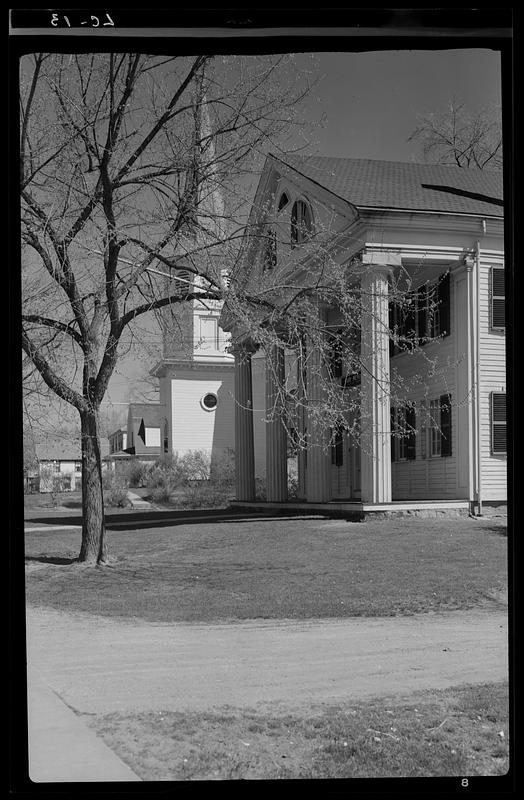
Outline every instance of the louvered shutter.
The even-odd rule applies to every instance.
[[[425,285],[419,289],[417,293],[417,323],[419,342],[420,344],[424,344],[427,339],[427,287]]]
[[[416,325],[415,312],[415,298],[411,293],[408,299],[408,304],[405,310],[403,324],[403,333],[407,340],[406,345],[408,349],[412,349],[415,345],[415,329]]]
[[[452,456],[452,428],[451,405],[451,395],[447,394],[440,397],[440,419],[441,441],[441,456]]]
[[[507,451],[507,435],[506,412],[506,394],[493,392],[491,395],[491,408],[492,436],[491,438],[492,446],[491,450],[493,454],[505,454]]]
[[[335,460],[334,462],[337,467],[343,466],[344,457],[344,449],[343,445],[344,441],[343,436],[343,429],[340,427],[338,427],[335,432],[335,448],[334,446],[335,454]]]
[[[421,405],[421,420],[420,443],[420,457],[424,460],[427,456],[427,428],[426,424],[427,418],[427,411],[426,402],[422,400]]]
[[[393,407],[391,407],[390,412],[390,417],[391,439],[391,460],[393,463],[396,459],[396,438],[395,434],[396,428],[396,409]]]
[[[448,271],[440,280],[438,288],[439,313],[440,315],[440,336],[446,336],[450,334],[450,274]]]
[[[333,379],[338,379],[342,377],[343,371],[343,344],[340,337],[342,333],[339,331],[335,331],[330,338],[328,352],[329,368]]]
[[[394,302],[390,300],[388,307],[389,321],[388,323],[390,331],[389,346],[389,354],[390,358],[394,356],[397,351],[395,343],[393,339],[396,321],[396,307]]]
[[[505,330],[505,287],[504,268],[494,267],[491,270],[491,325],[492,329],[501,330]]]
[[[406,417],[407,441],[406,458],[409,460],[416,460],[416,414],[414,406],[408,406],[406,409]]]

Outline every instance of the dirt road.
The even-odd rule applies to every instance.
[[[507,677],[507,616],[505,611],[479,610],[399,617],[298,621],[253,621],[224,624],[154,624],[67,614],[51,610],[27,608],[28,671],[52,688],[66,703],[79,712],[102,713],[137,710],[204,710],[226,705],[241,707],[278,702],[284,707],[352,699],[503,679]]]

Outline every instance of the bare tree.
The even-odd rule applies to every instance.
[[[445,113],[431,113],[419,116],[419,124],[407,141],[419,141],[422,145],[423,153],[426,160],[435,163],[482,169],[502,169],[502,129],[500,115],[497,109],[482,109],[471,114],[464,103],[453,99]]]
[[[224,270],[232,265],[241,233],[240,216],[246,207],[250,183],[261,156],[291,124],[308,81],[296,80],[290,56],[249,58],[171,57],[108,53],[77,55],[34,54],[21,60],[20,125],[20,165],[23,260],[22,347],[27,359],[49,391],[78,411],[81,426],[83,527],[79,562],[105,564],[108,559],[104,525],[100,441],[100,407],[122,349],[123,335],[141,316],[172,308],[174,320],[192,300],[221,300],[224,292]],[[223,202],[216,201],[219,186]]]

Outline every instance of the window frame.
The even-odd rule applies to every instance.
[[[428,435],[428,443],[427,454],[429,458],[438,458],[442,457],[441,451],[442,447],[442,441],[440,423],[440,398],[429,400],[428,409],[429,416]]]
[[[337,425],[334,430],[331,430],[331,462],[332,466],[340,467],[344,466],[344,427],[341,425]]]
[[[215,412],[218,406],[219,402],[217,392],[210,390],[211,391],[206,391],[200,400],[200,404],[204,411],[209,412],[207,413]],[[215,400],[214,406],[210,407],[205,404],[205,399],[209,396],[213,396]]]
[[[417,417],[415,405],[411,402],[407,402],[397,407],[391,407],[390,415],[391,417],[391,460],[395,463],[403,463],[416,460],[416,433]]]
[[[311,205],[308,200],[303,197],[299,197],[294,200],[291,210],[290,231],[290,240],[291,248],[293,249],[303,244],[309,240],[313,234],[314,228],[314,219]],[[308,216],[308,223],[304,226],[304,221]],[[299,214],[299,208],[301,211]]]

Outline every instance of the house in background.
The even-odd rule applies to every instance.
[[[126,448],[127,444],[127,428],[121,427],[115,431],[108,436],[109,444],[109,455],[120,453]]]
[[[80,440],[64,440],[56,438],[47,440],[45,443],[35,444],[35,450],[37,461],[37,467],[32,474],[34,490],[42,492],[61,491],[80,491],[82,476],[82,460]],[[101,453],[103,458],[109,453],[109,443],[107,439],[101,438]]]
[[[243,504],[255,501],[255,473],[265,470],[268,502],[287,502],[286,432],[278,418],[266,424],[266,398],[274,396],[274,368],[284,381],[287,369],[297,369],[310,391],[299,423],[301,434],[307,433],[307,448],[298,455],[299,497],[308,504],[334,504],[361,512],[429,506],[463,508],[479,513],[483,503],[506,501],[506,448],[505,301],[502,176],[497,173],[446,166],[324,157],[268,157],[261,176],[248,227],[258,235],[247,234],[237,274],[247,287],[279,286],[284,278],[295,286],[319,269],[310,244],[320,239],[323,253],[347,270],[347,280],[363,300],[362,326],[352,345],[363,366],[357,374],[346,375],[342,364],[320,364],[311,351],[300,365],[282,351],[270,369],[250,338],[240,341],[235,360],[237,500]],[[307,403],[321,401],[314,393],[319,368],[344,392],[358,391],[361,440],[351,438],[352,420],[347,419],[335,432],[308,418]],[[397,280],[408,282],[411,309],[406,315],[389,299],[390,288]],[[318,308],[325,329],[346,335],[336,306]],[[402,401],[391,402],[389,385],[394,374],[411,387]],[[399,349],[397,334],[410,336],[416,347]],[[221,325],[239,339],[233,320],[224,315]],[[269,258],[267,242],[273,242]]]
[[[134,458],[126,451],[127,439],[127,427],[120,427],[109,435],[108,439],[109,443],[109,452],[104,458],[104,462],[112,472],[119,475],[126,472],[128,463]]]
[[[160,404],[146,403],[129,403],[127,429],[125,433],[126,445],[122,451],[129,456],[134,456],[137,461],[156,461],[160,455],[167,452],[165,444],[166,414],[164,406]]]

